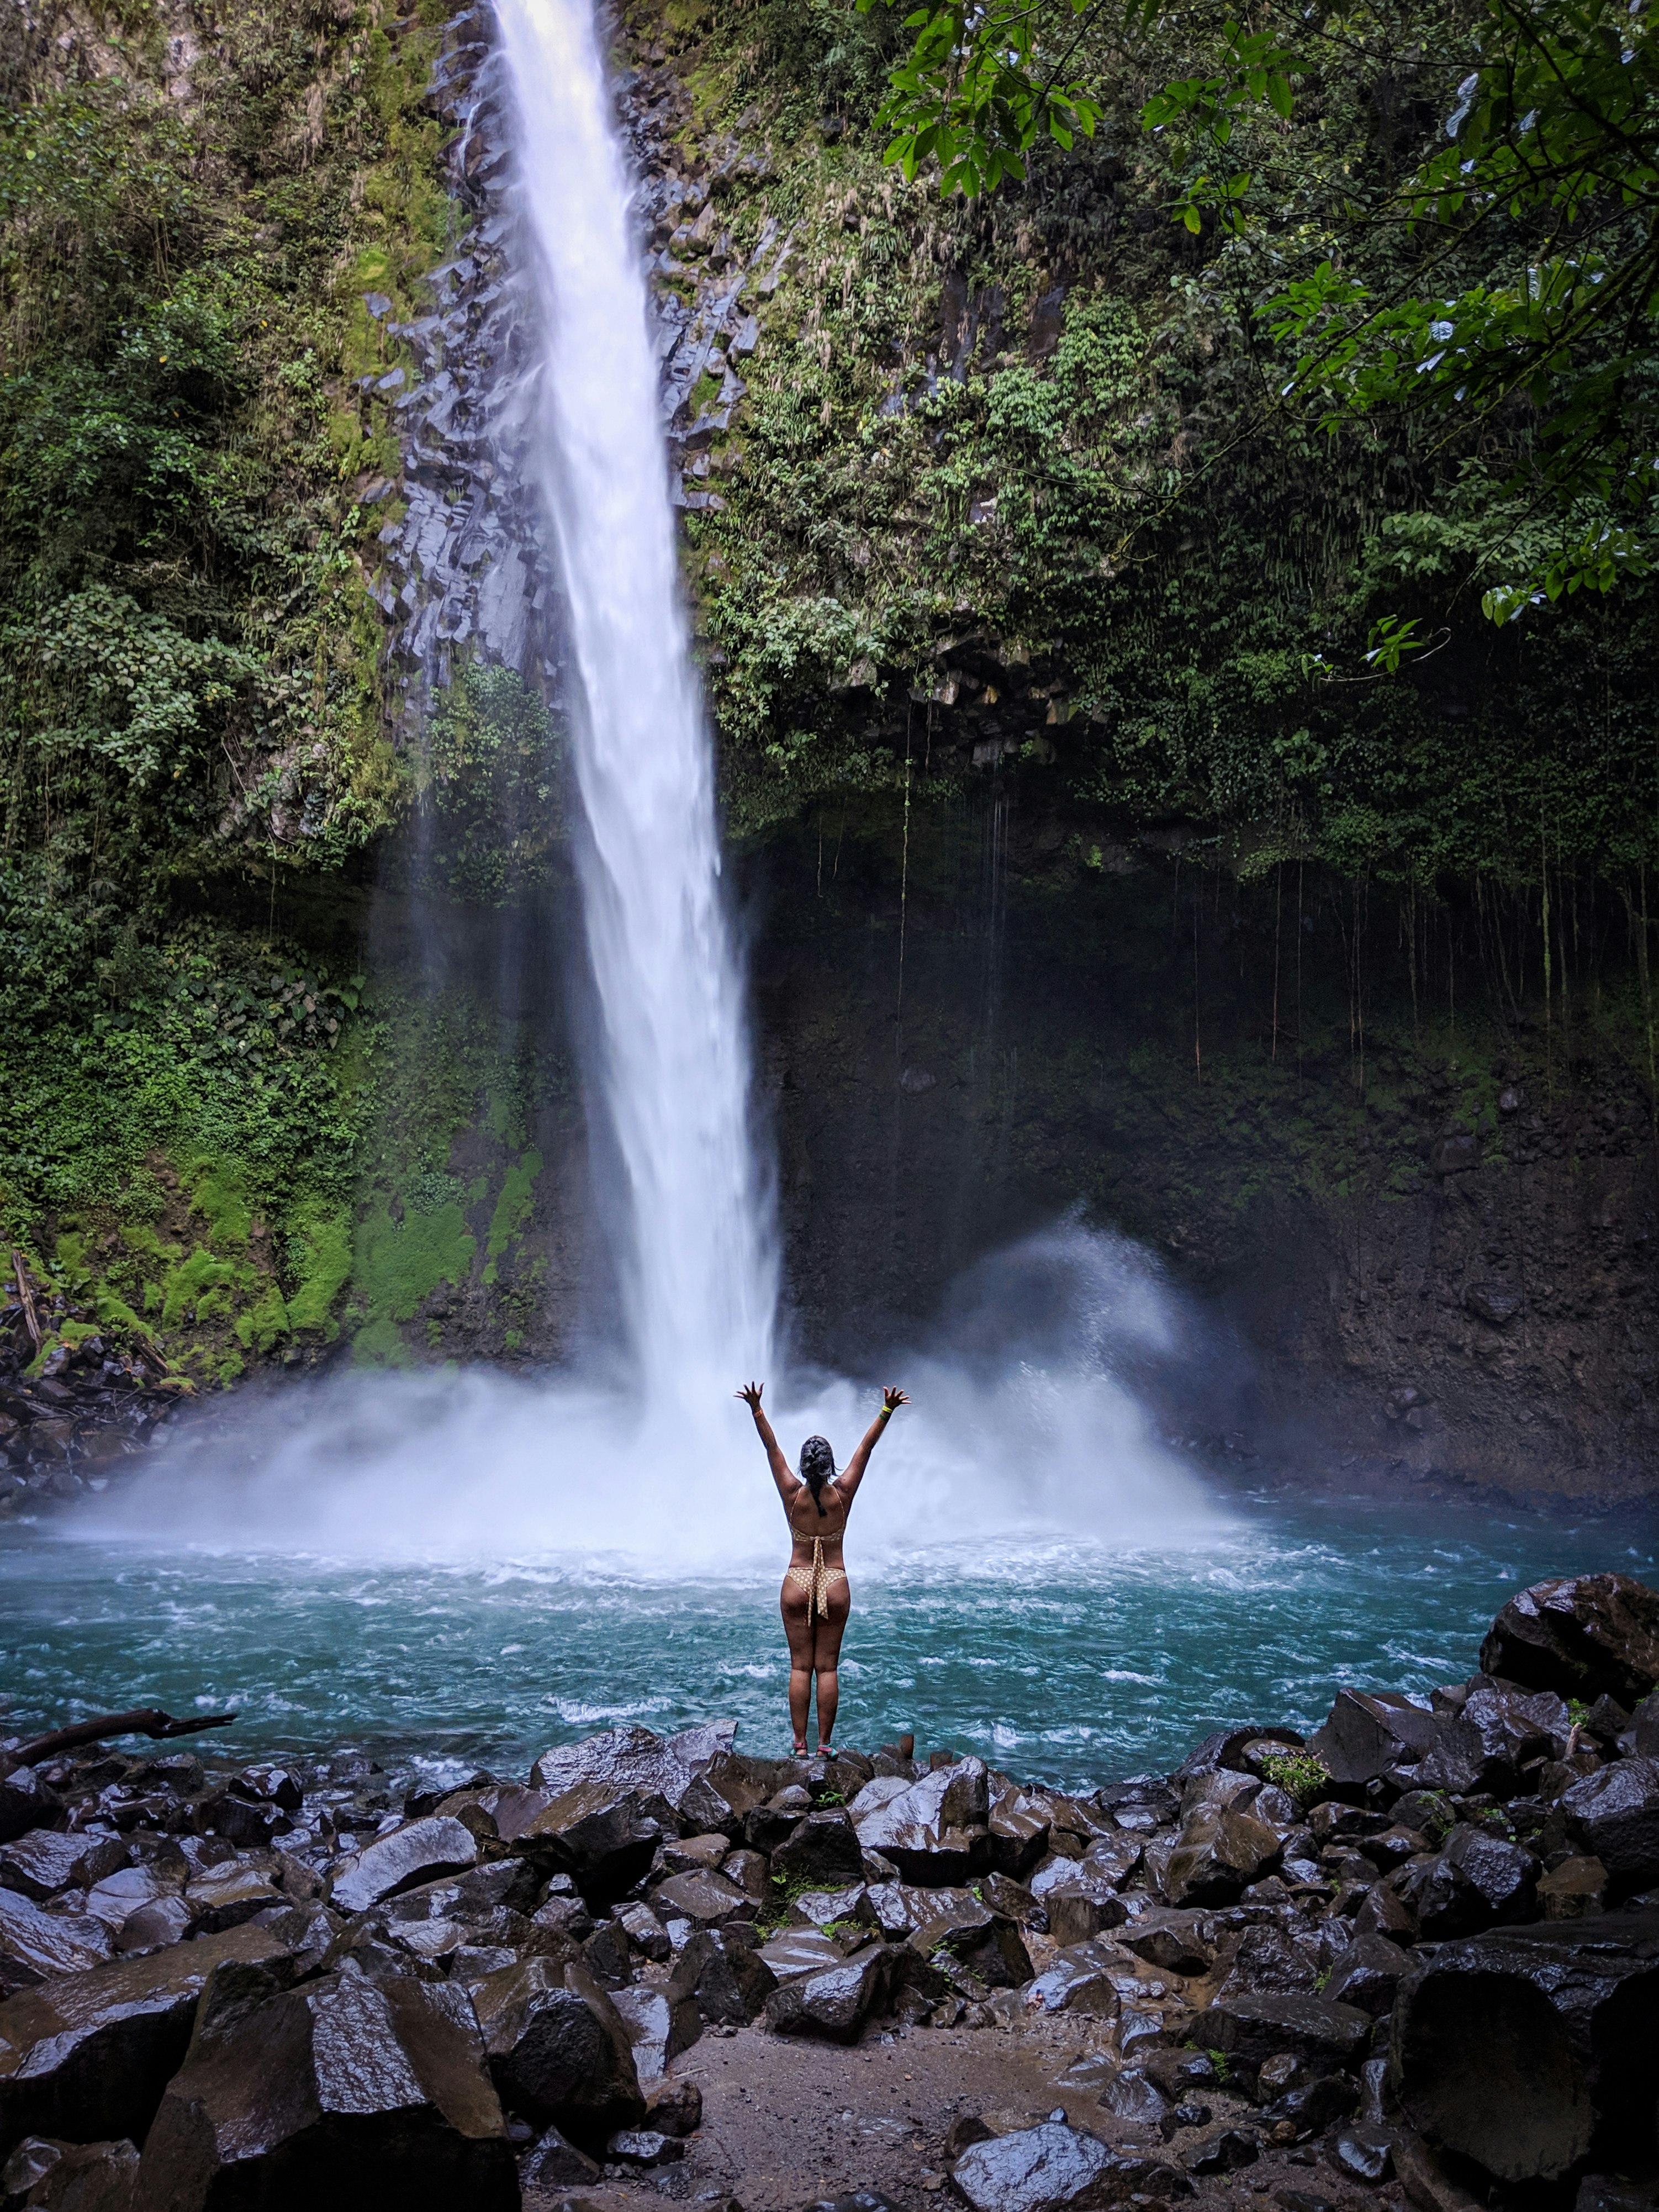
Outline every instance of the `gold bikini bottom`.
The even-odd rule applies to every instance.
[[[786,1581],[807,1590],[809,1596],[808,1623],[826,1613],[825,1601],[830,1585],[837,1581],[845,1582],[847,1578],[843,1569],[825,1565],[823,1558],[823,1538],[814,1538],[811,1566],[791,1565],[786,1571]]]

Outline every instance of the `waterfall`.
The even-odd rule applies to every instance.
[[[525,1378],[490,1371],[337,1374],[310,1395],[301,1419],[255,1398],[229,1435],[205,1422],[140,1484],[88,1503],[76,1525],[140,1547],[177,1541],[361,1558],[518,1558],[676,1577],[777,1576],[787,1534],[736,1383],[760,1378],[788,1456],[809,1431],[828,1436],[843,1462],[875,1410],[874,1388],[821,1373],[779,1371],[773,1337],[779,1272],[769,1173],[750,1141],[750,1053],[742,977],[721,890],[709,735],[689,649],[646,284],[630,228],[629,179],[613,119],[591,0],[496,0],[514,115],[515,260],[533,293],[534,361],[520,399],[516,466],[528,448],[563,601],[565,697],[583,825],[577,858],[599,1029],[589,1085],[621,1186],[609,1218],[635,1373],[625,1387],[591,1367]],[[858,1504],[855,1576],[881,1559],[909,1563],[945,1544],[953,1561],[1093,1557],[1093,1547],[1202,1545],[1224,1524],[1187,1468],[1157,1437],[1134,1382],[1140,1371],[1213,1364],[1213,1349],[1149,1256],[1115,1238],[1063,1224],[975,1270],[945,1331],[890,1350],[884,1370],[914,1394]]]
[[[611,1231],[632,1352],[649,1402],[672,1407],[767,1370],[778,1285],[769,1179],[757,1167],[749,1127],[750,1057],[740,974],[723,898],[708,731],[689,648],[645,280],[629,223],[630,182],[617,133],[591,0],[498,0],[502,48],[516,111],[514,157],[541,352],[531,387],[530,461],[541,490],[567,607],[572,747],[584,822],[578,860],[586,936],[599,1008],[597,1083],[623,1188]]]

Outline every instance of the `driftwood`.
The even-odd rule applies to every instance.
[[[21,1254],[14,1249],[12,1257],[15,1282],[26,1325],[37,1352],[42,1344],[42,1336],[39,1320]]]
[[[33,1739],[11,1750],[9,1756],[15,1764],[31,1766],[51,1756],[120,1735],[142,1735],[155,1739],[172,1739],[229,1724],[239,1716],[232,1712],[192,1719],[176,1719],[159,1708],[130,1710],[119,1714],[98,1717]]]

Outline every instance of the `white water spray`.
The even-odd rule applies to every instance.
[[[778,1282],[769,1188],[757,1169],[749,1133],[749,1055],[742,988],[720,894],[709,738],[689,652],[644,279],[629,228],[629,190],[589,0],[499,0],[503,53],[516,106],[515,160],[543,339],[530,441],[565,593],[574,678],[568,706],[586,830],[579,852],[585,926],[602,1028],[599,1084],[625,1186],[626,1217],[614,1236],[631,1346],[648,1400],[663,1408],[685,1408],[769,1366]]]

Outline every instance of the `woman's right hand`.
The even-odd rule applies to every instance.
[[[758,1416],[760,1413],[763,1385],[752,1382],[740,1388],[734,1395],[747,1405],[753,1414]]]

